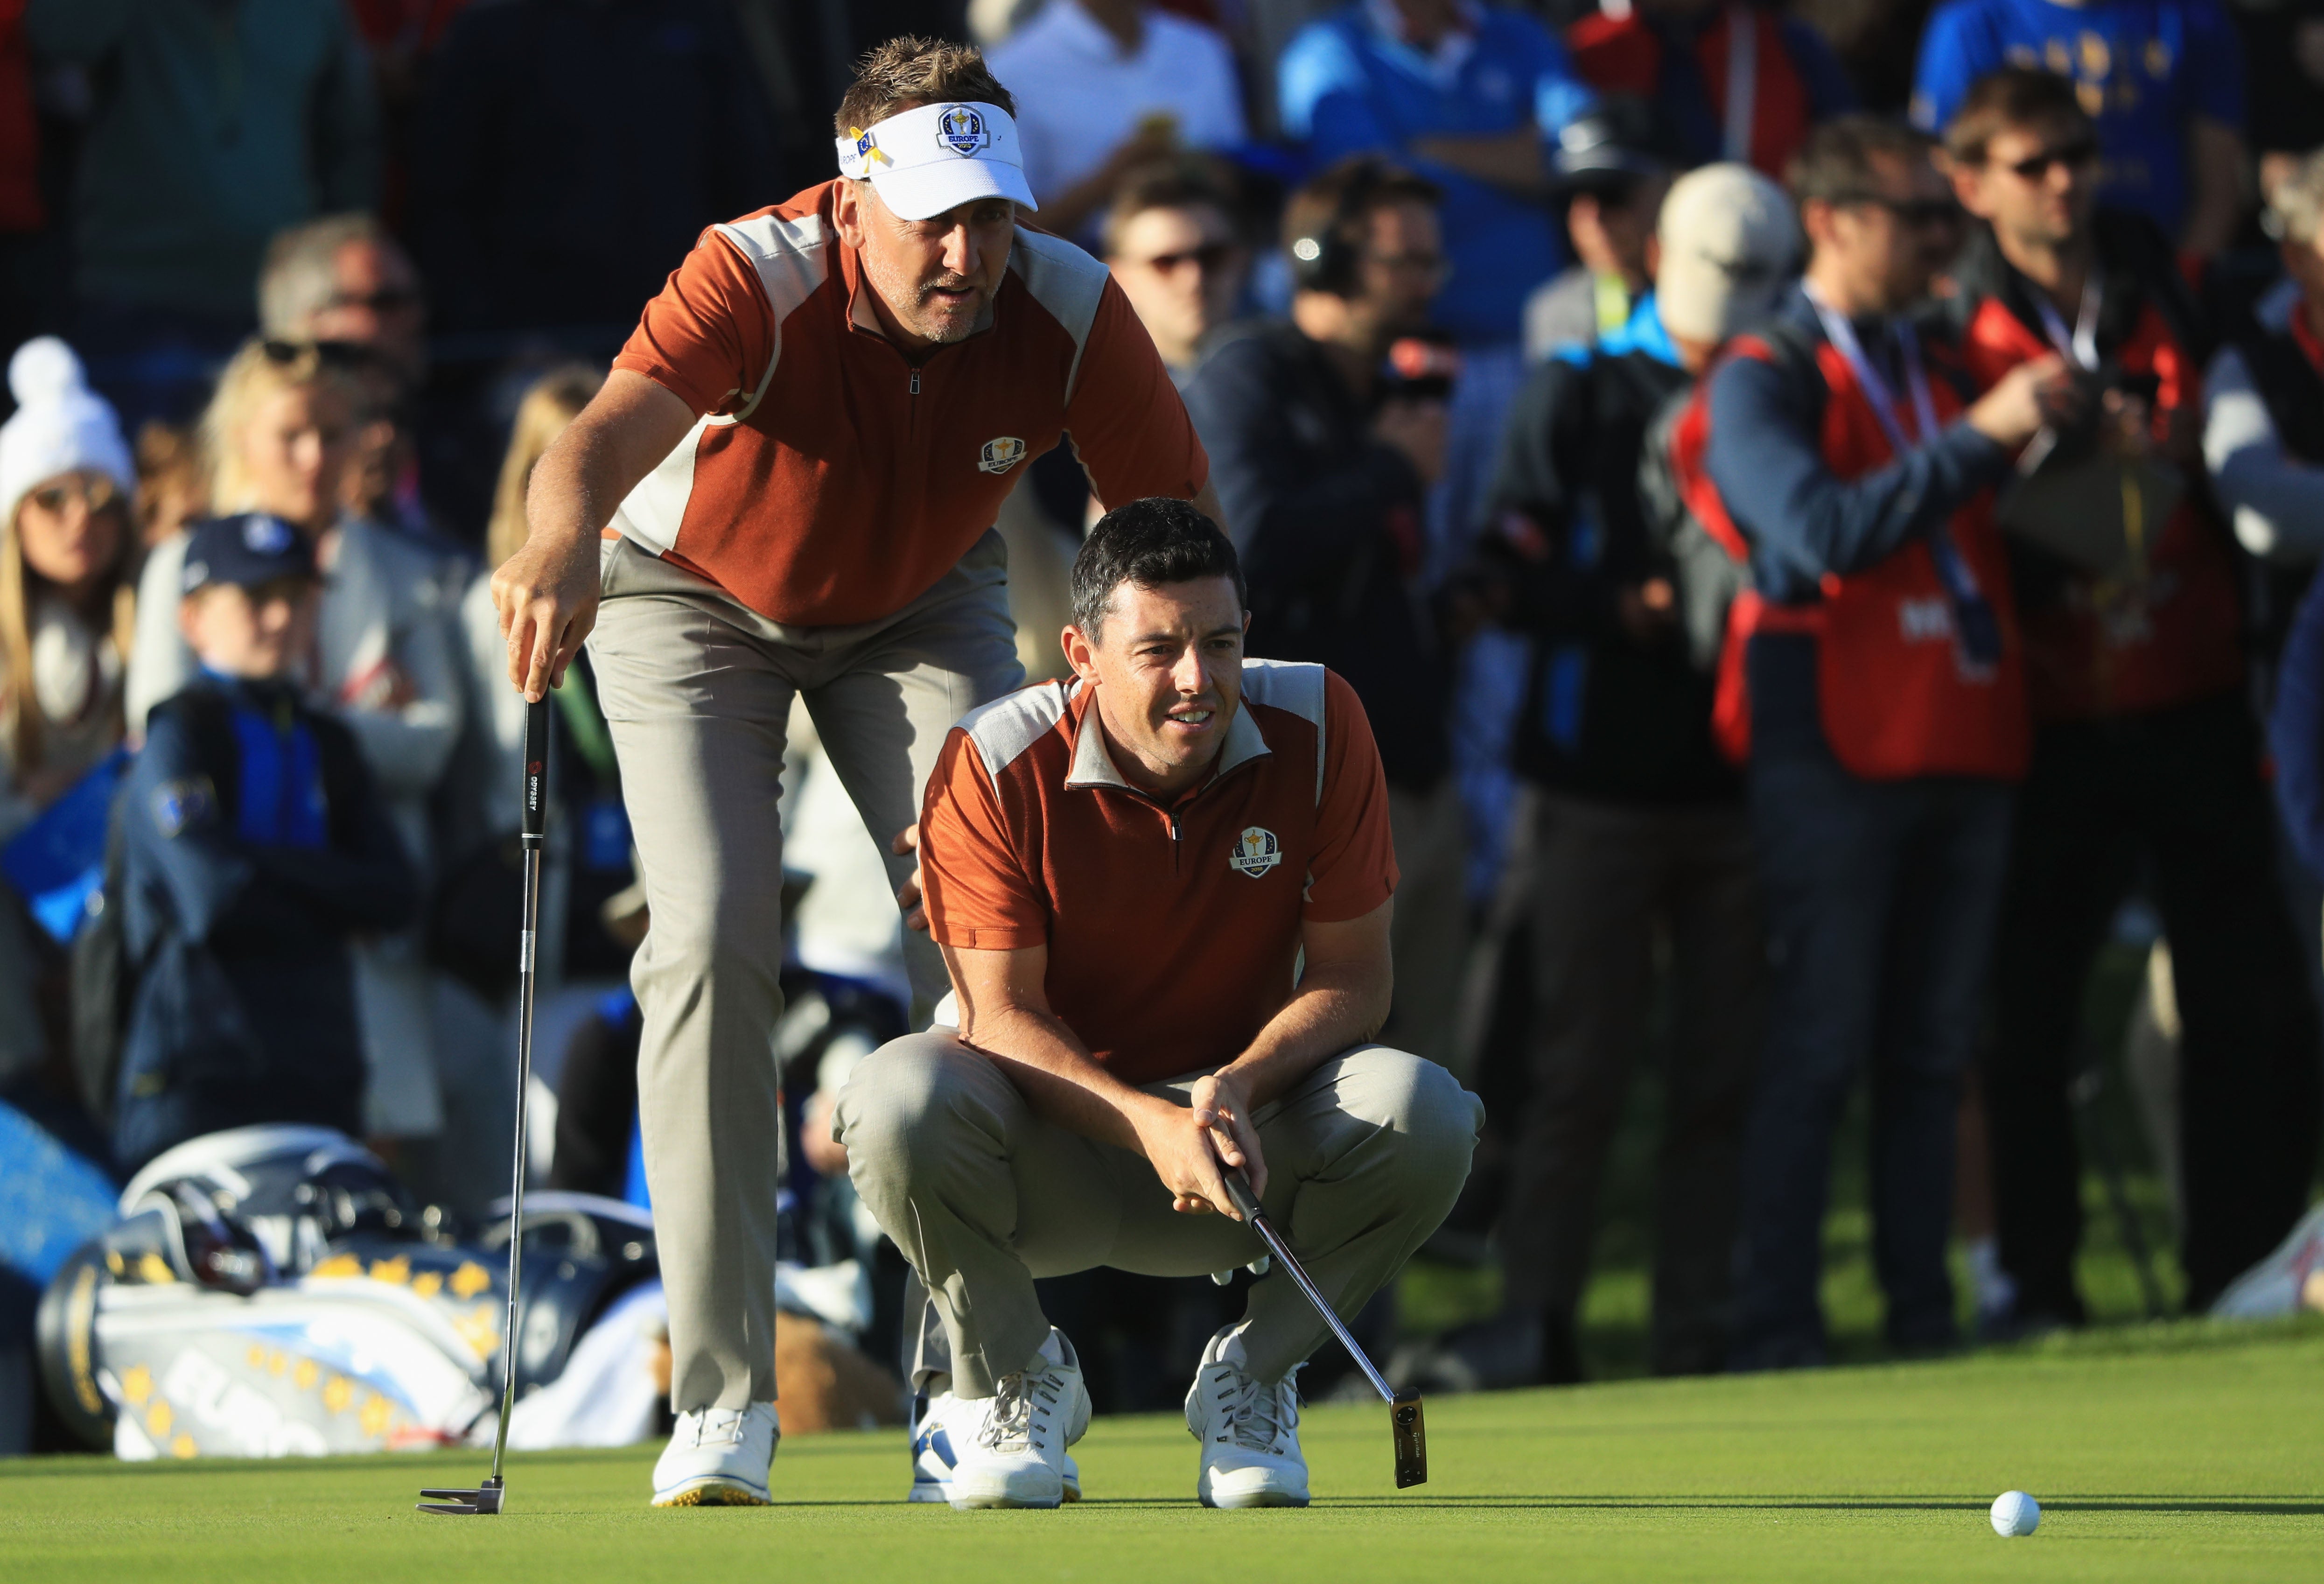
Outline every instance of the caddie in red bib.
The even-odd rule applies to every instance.
[[[1890,1340],[1902,1347],[1945,1346],[1955,1339],[1946,1257],[1957,1082],[1969,1053],[2007,845],[2011,783],[2024,771],[2028,741],[2022,649],[1991,500],[2014,449],[2075,397],[2058,358],[2024,365],[1972,406],[1952,348],[1912,316],[1960,235],[1957,213],[1920,136],[1886,122],[1850,116],[1813,134],[1794,170],[1812,255],[1804,280],[1764,331],[1733,340],[1674,435],[1674,468],[1693,514],[1749,568],[1749,587],[1729,615],[1719,724],[1726,748],[1747,763],[1772,963],[1768,1038],[1745,1152],[1741,1255],[1730,1363],[1765,1368],[1821,1362],[1825,1343],[1816,1290],[1831,1129],[1859,1068],[1872,1068],[1876,1104],[1874,1202]]]

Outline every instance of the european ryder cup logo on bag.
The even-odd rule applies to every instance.
[[[980,113],[972,105],[957,104],[948,106],[941,115],[937,125],[937,134],[940,143],[964,158],[972,158],[991,146],[991,134]]]
[[[1261,827],[1252,826],[1243,830],[1230,855],[1230,866],[1250,878],[1259,878],[1283,861],[1278,842],[1274,833]]]
[[[1016,437],[1000,437],[988,441],[982,447],[979,470],[996,475],[1004,474],[1025,457],[1028,448],[1025,441]]]

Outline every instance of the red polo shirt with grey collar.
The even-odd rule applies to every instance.
[[[1069,434],[1101,500],[1111,506],[1154,494],[1192,499],[1208,479],[1208,460],[1152,341],[1103,264],[1064,240],[1019,226],[1002,283],[973,333],[913,363],[875,329],[858,255],[840,240],[834,216],[835,180],[749,216],[709,228],[654,301],[613,366],[641,374],[679,397],[698,417],[687,437],[621,505],[608,531],[712,579],[748,607],[776,622],[816,626],[872,622],[899,610],[942,578],[990,526],[1029,461]]]
[[[1140,1084],[1221,1065],[1239,1054],[1291,996],[1304,921],[1344,922],[1371,912],[1392,896],[1397,880],[1386,783],[1369,723],[1351,688],[1336,675],[1313,664],[1246,660],[1241,699],[1210,779],[1167,805],[1133,788],[1114,768],[1086,686],[1047,683],[974,710],[952,729],[927,787],[921,823],[922,882],[932,934],[939,944],[976,951],[1048,947],[1046,987],[1051,1010],[1119,1077]]]

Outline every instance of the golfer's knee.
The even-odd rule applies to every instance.
[[[1377,1143],[1393,1157],[1397,1174],[1411,1189],[1425,1195],[1432,1190],[1455,1195],[1466,1179],[1483,1117],[1482,1103],[1439,1064],[1388,1047],[1374,1047],[1347,1058],[1361,1064],[1360,1082],[1342,1085],[1343,1101],[1351,1110],[1380,1127]]]
[[[852,1174],[868,1193],[867,1174],[881,1183],[908,1186],[926,1177],[947,1158],[964,1135],[988,1130],[984,1088],[973,1065],[986,1060],[948,1036],[932,1033],[906,1036],[881,1047],[857,1064],[839,1098],[835,1115],[837,1139],[847,1150]]]

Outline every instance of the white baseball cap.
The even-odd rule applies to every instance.
[[[1747,165],[1726,161],[1700,168],[1679,179],[1664,199],[1657,226],[1660,256],[1655,283],[1656,309],[1666,330],[1692,341],[1719,342],[1767,317],[1800,266],[1802,246],[1800,228],[1789,197],[1775,182]]]
[[[1038,207],[1024,173],[1014,117],[998,106],[984,102],[952,102],[923,106],[899,113],[835,140],[842,176],[870,180],[886,207],[906,220],[927,219],[966,202],[991,197],[1007,198],[1030,211]]]

